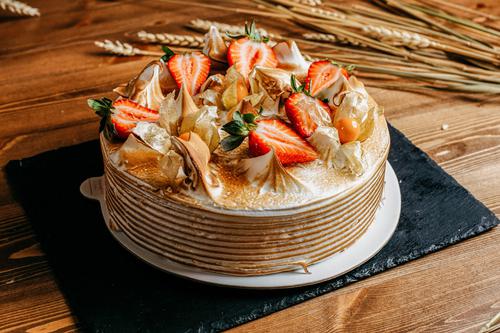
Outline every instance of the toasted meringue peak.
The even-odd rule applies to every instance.
[[[274,152],[274,150],[270,150],[267,154],[252,158],[241,160],[238,167],[238,172],[245,175],[251,184],[260,188],[260,194],[267,191],[278,192],[300,193],[308,190],[306,186],[297,178],[286,170],[281,163]]]
[[[146,66],[137,77],[131,80],[128,84],[119,86],[113,90],[123,97],[125,97],[134,101],[141,105],[154,110],[159,110],[161,103],[165,96],[166,92],[174,90],[176,85],[166,65],[161,61],[153,61]]]
[[[189,132],[189,138],[185,140],[181,138],[173,137],[172,142],[175,151],[183,157],[185,163],[184,170],[187,176],[186,180],[190,180],[187,184],[192,190],[199,189],[200,181],[204,189],[213,200],[217,203],[217,197],[221,195],[222,187],[213,173],[209,164],[211,154],[209,149],[205,142],[194,132]]]
[[[181,109],[181,117],[178,132],[180,134],[188,132],[193,128],[199,113],[199,109],[195,103],[192,97],[189,93],[186,86],[184,84],[180,90],[179,94],[176,101],[177,107]]]
[[[167,131],[167,130],[159,126],[158,124],[149,122],[139,122],[133,130],[132,132],[139,138],[149,147],[157,151],[162,154],[166,154],[170,148],[171,144],[170,140],[170,136]]]
[[[226,63],[227,61],[227,47],[217,28],[214,26],[210,26],[209,31],[205,34],[204,41],[205,45],[203,49],[203,53],[211,59],[219,62]]]
[[[273,49],[278,61],[278,68],[280,68],[290,72],[296,75],[299,80],[304,79],[307,75],[310,62],[306,61],[295,42],[296,41],[284,41],[276,44]]]
[[[336,155],[337,155],[341,145],[339,139],[338,132],[335,127],[319,126],[310,138],[309,136],[308,140],[311,144],[319,153],[320,157],[326,164],[330,168],[334,167],[334,162]]]
[[[360,141],[355,141],[341,145],[338,134],[338,131],[333,127],[319,126],[312,136],[307,139],[319,153],[320,157],[326,164],[330,168],[334,167],[336,169],[350,174],[361,175],[364,171],[364,165],[362,159],[362,151]]]
[[[290,81],[291,83],[291,73],[279,68],[271,68],[256,66],[249,75],[249,83],[253,94],[264,92],[274,100],[283,95],[288,95],[291,90]]]
[[[159,162],[159,166],[162,173],[166,178],[168,184],[171,188],[176,189],[184,182],[187,176],[184,170],[184,158],[179,154],[173,150],[169,150],[162,158]]]
[[[164,100],[161,105],[159,113],[160,113],[160,125],[168,131],[171,136],[176,136],[185,132],[189,132],[194,125],[199,109],[194,102],[192,97],[187,90],[186,86],[183,85],[180,90],[176,99],[174,93],[170,93]]]
[[[163,154],[147,146],[133,135],[130,135],[120,148],[117,150],[115,158],[118,158],[118,163],[127,167],[134,167],[146,164],[156,164]]]
[[[334,159],[335,167],[341,170],[346,170],[349,172],[358,176],[363,175],[365,167],[362,158],[362,150],[360,141],[354,141],[341,145],[339,150]]]

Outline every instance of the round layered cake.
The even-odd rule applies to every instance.
[[[386,161],[390,142],[386,122],[381,110],[353,74],[329,61],[306,62],[294,42],[264,43],[250,26],[247,30],[249,35],[229,42],[223,40],[214,26],[206,36],[204,53],[170,54],[150,64],[130,82],[114,90],[120,95],[114,102],[108,99],[89,101],[89,105],[102,117],[100,138],[105,170],[105,200],[109,214],[109,226],[123,233],[138,245],[173,261],[206,270],[230,275],[260,275],[296,270],[308,271],[308,267],[347,248],[366,232],[373,221],[382,196]],[[209,66],[216,61],[228,67],[224,72],[212,73]]]

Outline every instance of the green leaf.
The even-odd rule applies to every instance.
[[[255,122],[255,119],[258,117],[254,114],[250,113],[245,113],[247,114],[243,114],[243,121],[244,119],[245,123],[247,123],[251,124]]]
[[[344,68],[349,72],[347,73],[351,73],[356,67],[355,65],[351,64],[349,64],[349,65]]]
[[[244,118],[243,120],[241,113],[238,111],[237,111],[233,113],[233,120],[242,122],[243,124],[244,120]]]
[[[309,82],[308,86],[306,81],[301,87],[301,89],[307,96],[311,96],[311,92],[310,91],[312,84],[312,79],[309,79],[308,84]],[[306,88],[307,86],[307,90]]]
[[[294,92],[301,92],[299,91],[300,87],[297,86],[296,78],[295,75],[292,74],[291,77],[291,86]]]
[[[231,135],[221,140],[220,144],[223,150],[225,151],[229,151],[234,149],[240,146],[243,141],[244,141],[245,137],[241,136],[233,136]]]
[[[89,99],[87,100],[87,104],[93,109],[96,114],[103,118],[108,117],[111,113],[112,115],[112,102],[110,99],[106,98],[102,98],[101,100],[93,99]]]
[[[245,126],[244,122],[238,120],[234,120],[230,122],[224,125],[223,124],[222,130],[223,130],[229,134],[236,136],[243,136],[243,137],[247,136],[249,132],[247,127]]]
[[[328,98],[326,98],[322,99],[323,102],[328,104],[329,100]]]
[[[175,52],[171,50],[168,46],[165,45],[161,47],[164,53],[165,51],[165,56],[164,54],[161,58],[162,61],[166,62],[172,57],[175,55]]]
[[[87,103],[101,119],[99,125],[99,132],[103,132],[106,138],[111,141],[116,137],[116,130],[114,125],[111,120],[111,116],[113,113],[113,101],[108,98],[104,97],[101,99],[88,99]]]

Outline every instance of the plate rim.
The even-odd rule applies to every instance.
[[[387,161],[382,198],[382,204],[377,210],[374,221],[359,239],[347,248],[318,263],[312,265],[308,267],[312,274],[307,274],[300,270],[255,276],[235,276],[213,272],[175,262],[140,246],[122,232],[114,230],[109,225],[109,216],[105,202],[103,187],[103,176],[89,178],[81,184],[80,191],[85,197],[99,201],[104,222],[108,230],[119,244],[142,261],[162,271],[179,277],[207,284],[242,289],[286,289],[306,286],[328,281],[355,269],[365,263],[378,253],[392,237],[399,222],[401,207],[401,196],[398,179],[391,164]],[[318,279],[312,277],[315,271],[328,265],[339,259],[348,260],[361,245],[363,239],[369,239],[373,234],[373,229],[380,226],[384,221],[380,221],[382,214],[393,217],[388,229],[378,236],[377,244],[370,244],[372,248],[367,250],[368,253],[357,260],[346,268]],[[300,274],[304,281],[288,283],[270,283],[275,279],[285,279],[293,274]],[[394,212],[388,211],[390,205],[394,206]],[[391,201],[389,206],[385,201],[388,196]],[[292,277],[295,279],[299,275]]]

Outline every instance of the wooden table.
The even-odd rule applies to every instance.
[[[163,2],[58,1],[34,0],[28,2],[41,10],[42,18],[12,18],[0,13],[0,101],[0,166],[11,160],[30,156],[59,147],[97,139],[97,119],[86,105],[86,98],[110,94],[111,89],[118,83],[126,81],[150,60],[142,57],[124,58],[102,55],[93,45],[93,40],[123,39],[124,34],[145,29],[160,31],[181,32],[183,24],[196,17],[237,23],[245,16],[231,12]],[[236,332],[256,331],[263,332],[343,331],[348,332],[414,331],[429,332],[475,332],[500,310],[500,227],[482,235],[341,289],[236,328]],[[370,93],[385,107],[387,118],[494,212],[500,215],[500,99],[476,100],[447,93],[418,94],[370,88]],[[39,248],[32,229],[21,207],[12,197],[3,171],[0,186],[0,331],[52,332],[78,330],[78,325],[56,284],[44,254]],[[483,1],[486,11],[500,13],[496,0]],[[267,27],[280,27],[279,23],[260,18]],[[450,125],[447,131],[441,129],[442,123]],[[473,7],[474,1],[462,0]]]

